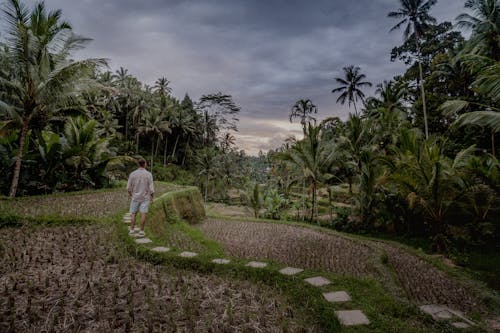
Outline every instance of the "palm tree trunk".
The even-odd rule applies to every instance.
[[[171,156],[171,160],[173,160],[177,146],[180,135],[178,135],[175,142],[172,154]]]
[[[136,140],[136,154],[138,154],[139,150],[139,133],[137,133],[136,136],[137,137]]]
[[[151,146],[152,144],[151,153],[151,171],[153,167],[154,154],[154,150],[155,140],[153,135]]]
[[[416,44],[418,56],[419,70],[420,85],[421,95],[423,107],[424,123],[426,139],[430,138],[429,137],[428,124],[427,116],[426,101],[425,89],[424,84],[423,74],[422,63],[421,59],[422,57],[419,40],[421,40],[420,39],[417,32],[416,39]],[[416,28],[415,31],[419,31]]]
[[[311,217],[311,222],[313,222],[316,214],[316,183],[317,182],[313,181],[312,186],[312,200]],[[317,221],[318,223],[319,225],[319,221]]]
[[[305,207],[305,178],[303,181],[302,198],[302,221],[306,220],[305,219],[306,212]]]
[[[354,100],[353,103],[355,110],[355,115],[358,116],[358,114],[356,104]]]
[[[23,119],[22,126],[21,135],[19,143],[19,149],[18,153],[16,157],[14,172],[9,197],[15,197],[17,192],[20,175],[22,160],[25,143],[28,130],[29,126],[29,118],[25,116]]]
[[[181,165],[184,166],[185,161],[187,153],[187,151],[189,148],[189,142],[190,138],[188,136],[188,139],[184,153],[182,163]]]
[[[155,152],[155,157],[158,157],[158,150],[160,143],[161,139],[160,135],[158,135],[157,140],[157,142]]]
[[[328,195],[329,207],[329,211],[330,225],[333,225],[333,217],[332,200],[332,193],[331,188],[332,187],[328,186]]]
[[[209,175],[207,171],[206,183],[205,190],[205,202],[207,202],[208,196],[208,191],[209,179]]]
[[[495,152],[496,148],[495,147],[495,133],[492,129],[491,133],[491,137],[492,153],[493,157],[496,157]]]
[[[167,154],[168,142],[168,137],[165,138],[164,154],[164,165],[168,164],[167,163],[167,157],[166,159]]]

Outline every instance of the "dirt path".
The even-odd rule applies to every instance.
[[[207,219],[199,228],[209,237],[221,243],[225,250],[232,256],[247,258],[259,258],[273,260],[295,267],[326,270],[335,274],[358,277],[376,277],[392,293],[397,297],[405,297],[417,304],[445,304],[455,309],[467,312],[482,310],[481,302],[473,292],[424,260],[396,246],[374,241],[363,241],[338,235],[332,232],[322,232],[303,227],[274,223],[235,221],[220,219]],[[387,256],[387,264],[382,263],[381,256],[385,252]]]

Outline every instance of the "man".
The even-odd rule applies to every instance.
[[[139,236],[145,236],[144,229],[146,218],[146,214],[148,211],[149,204],[154,198],[154,187],[152,174],[146,170],[147,162],[141,158],[138,161],[138,169],[134,171],[129,175],[127,187],[128,194],[131,199],[130,208],[131,218],[131,222],[129,234],[132,235],[135,233],[136,212],[140,211],[141,215]]]

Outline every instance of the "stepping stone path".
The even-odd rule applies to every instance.
[[[151,249],[151,250],[155,252],[159,252],[161,253],[170,251],[170,248],[166,247],[155,247]]]
[[[213,259],[212,262],[218,264],[229,264],[230,262],[230,260],[226,259]]]
[[[456,320],[458,319],[463,321],[457,321],[452,323],[451,325],[457,328],[467,328],[475,324],[475,323],[466,318],[461,312],[451,309],[444,305],[432,304],[428,305],[423,305],[419,308],[425,313],[431,315],[434,320],[439,321],[447,320],[452,319]]]
[[[148,238],[138,238],[140,239],[136,239],[135,242],[138,244],[144,244],[153,243],[151,242],[153,241]]]
[[[287,267],[285,268],[280,270],[279,272],[282,274],[291,276],[294,275],[299,274],[297,273],[303,272],[303,269],[295,268],[291,267]]]
[[[348,310],[344,311],[334,311],[341,324],[346,326],[361,325],[367,325],[371,323],[361,310]],[[338,291],[336,292],[329,292],[323,293],[324,298],[329,302],[335,303],[352,301],[350,295],[344,291]],[[307,278],[303,280],[313,286],[320,287],[331,284],[331,281],[321,276]],[[420,308],[425,312],[430,313],[433,317],[436,315],[440,318],[445,318],[449,313],[451,319],[455,313],[447,312],[445,308],[438,311],[432,305],[425,309]],[[298,274],[304,271],[303,269],[291,267],[286,267],[279,271],[281,274],[291,276]],[[138,244],[145,244],[152,243],[152,240],[138,235],[139,227],[133,229],[137,232],[131,235],[133,237],[139,237],[134,241]],[[246,266],[256,268],[263,268],[268,266],[267,262],[250,261]],[[159,246],[150,249],[151,251],[160,253],[169,252],[171,248]],[[185,251],[179,254],[180,257],[191,258],[199,254],[194,252]],[[229,264],[232,260],[221,258],[216,258],[211,261],[217,264]],[[455,322],[451,324],[457,328],[466,328],[471,326],[469,324],[462,322]],[[127,224],[131,224],[131,213],[126,213],[123,217],[123,222]],[[459,317],[467,321],[467,319],[457,315]]]
[[[185,252],[180,253],[179,256],[183,257],[190,258],[194,257],[198,255],[197,253],[185,251]]]
[[[304,281],[314,286],[319,287],[327,285],[331,283],[332,282],[327,279],[323,277],[319,276],[317,277],[313,277],[305,279]]]
[[[256,268],[263,268],[267,266],[267,263],[254,261],[249,262],[246,266]]]
[[[453,327],[462,329],[466,329],[470,327],[470,325],[466,323],[462,322],[455,322],[451,324]]]
[[[370,324],[370,322],[366,316],[362,311],[358,310],[344,310],[342,311],[335,311],[335,313],[339,320],[342,325],[347,326],[362,325],[366,325]]]
[[[351,301],[351,297],[350,296],[347,292],[343,291],[339,291],[337,292],[331,292],[323,293],[324,298],[329,302],[336,303],[342,302],[346,302]]]

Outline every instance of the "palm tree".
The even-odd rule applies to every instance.
[[[339,102],[343,105],[347,101],[350,108],[351,102],[354,106],[356,115],[358,114],[356,106],[356,102],[359,100],[363,101],[365,97],[364,93],[359,89],[365,86],[371,87],[372,85],[369,81],[361,81],[367,77],[360,73],[360,67],[355,66],[351,65],[352,66],[344,67],[343,69],[345,76],[344,78],[334,78],[341,86],[332,90],[332,93],[341,93],[337,100],[337,104]]]
[[[420,41],[422,36],[428,25],[436,23],[436,19],[428,14],[431,7],[437,3],[437,0],[400,0],[401,8],[394,12],[390,12],[387,17],[402,19],[390,30],[391,32],[400,28],[405,25],[404,36],[405,41],[410,39],[414,39],[417,49],[418,57],[420,85],[423,108],[425,132],[426,138],[429,136],[428,129],[426,102],[422,64],[421,58],[422,54],[420,47]]]
[[[304,132],[306,131],[306,123],[310,123],[312,121],[316,124],[316,119],[310,115],[317,113],[317,108],[310,99],[299,99],[294,105],[291,110],[290,117],[289,115],[290,122],[293,122],[293,118],[299,118]]]
[[[72,50],[83,46],[89,40],[74,35],[66,22],[60,22],[61,11],[47,13],[44,7],[40,2],[31,13],[19,0],[8,0],[3,13],[7,26],[9,37],[7,41],[11,63],[10,70],[0,72],[0,111],[8,121],[8,126],[16,126],[21,129],[20,134],[18,152],[16,157],[10,193],[11,198],[16,195],[18,186],[23,155],[27,135],[32,125],[32,118],[41,114],[49,115],[49,112],[56,112],[70,108],[79,104],[77,97],[79,92],[95,86],[95,81],[89,79],[97,67],[106,63],[103,59],[89,59],[71,62],[68,58]]]
[[[153,168],[153,164],[155,153],[155,141],[156,143],[156,151],[157,151],[161,139],[163,139],[163,133],[171,133],[170,124],[166,119],[164,114],[159,109],[153,108],[147,111],[144,115],[144,121],[143,125],[138,127],[138,133],[143,134],[151,134],[151,168]]]
[[[328,141],[323,140],[321,135],[322,127],[313,125],[309,123],[304,134],[304,139],[295,143],[290,149],[276,155],[275,159],[286,162],[299,169],[305,182],[309,183],[312,195],[311,201],[312,207],[310,220],[312,221],[316,218],[318,213],[317,208],[317,189],[319,184],[323,181],[326,176],[323,172],[327,168],[326,165],[332,162],[332,151]]]
[[[156,80],[154,87],[156,93],[157,92],[160,96],[160,106],[161,110],[165,110],[167,103],[166,98],[167,100],[167,96],[171,94],[173,88],[169,87],[170,81],[165,77],[160,77],[160,78]]]
[[[404,97],[407,92],[405,88],[393,81],[385,81],[381,84],[378,84],[375,93],[379,95],[380,106],[385,108],[389,112],[393,112],[404,111],[405,108],[403,102]]]
[[[467,0],[464,7],[472,10],[473,15],[465,13],[459,15],[456,19],[459,27],[474,31],[471,40],[472,44],[478,52],[473,52],[486,55],[500,62],[500,6],[498,0]]]

